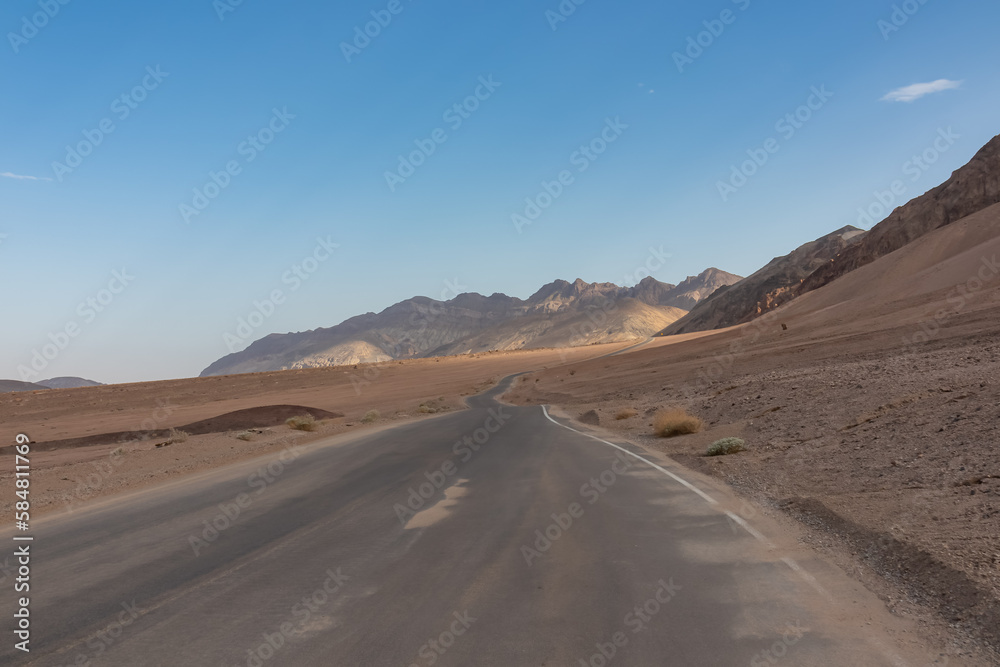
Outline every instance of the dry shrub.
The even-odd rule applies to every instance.
[[[309,414],[289,418],[285,423],[292,429],[304,431],[313,431],[317,430],[318,426],[314,418]]]
[[[189,434],[183,431],[176,429],[172,428],[169,434],[167,444],[182,443],[186,442],[189,437]]]
[[[619,411],[615,416],[616,420],[624,420],[632,418],[639,414],[637,410],[629,408],[626,408]]]
[[[678,408],[670,408],[658,411],[654,416],[653,425],[653,431],[656,436],[663,437],[672,437],[700,432],[703,427],[703,420],[689,414],[685,410]]]
[[[372,409],[367,412],[364,416],[361,421],[366,424],[370,423],[374,423],[380,419],[380,413],[376,410]]]

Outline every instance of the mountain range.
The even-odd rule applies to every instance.
[[[666,327],[719,288],[739,281],[741,277],[711,268],[674,286],[648,277],[633,286],[558,280],[544,286],[525,300],[498,293],[488,296],[472,293],[461,294],[446,302],[418,296],[398,303],[380,312],[357,316],[332,327],[296,333],[272,334],[252,343],[246,350],[225,356],[205,369],[201,375],[208,376],[365,363],[499,350],[587,345],[645,338]]]

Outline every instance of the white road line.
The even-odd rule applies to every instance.
[[[554,424],[607,445],[628,454],[660,471],[705,499],[709,504],[716,505],[717,501],[690,483],[669,471],[643,457],[636,454],[622,447],[560,423],[549,415],[546,406],[542,405],[543,414]],[[801,567],[796,561],[789,557],[782,557],[781,561],[785,564],[820,594],[829,601],[833,600],[832,595],[820,584],[816,578]],[[724,511],[725,515],[770,549],[776,548],[766,537],[747,523],[743,518],[732,512]],[[903,667],[907,666],[907,662],[876,641],[872,641],[879,650],[896,665]]]
[[[756,539],[770,548],[774,548],[774,545],[762,534],[751,526],[740,516],[730,511],[726,511],[725,513],[727,517],[740,526]]]
[[[782,557],[781,560],[793,570],[797,574],[828,600],[832,601],[833,599],[829,592],[810,574],[803,569],[798,563],[789,557]]]
[[[543,414],[553,423],[560,427],[565,428],[578,434],[592,439],[607,445],[625,453],[647,464],[663,473],[682,485],[700,496],[712,505],[716,505],[717,501],[713,498],[692,484],[682,478],[645,458],[634,453],[620,446],[562,424],[555,420],[549,415],[545,405],[542,405]]]

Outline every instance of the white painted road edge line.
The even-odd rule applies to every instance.
[[[675,474],[652,462],[647,459],[632,452],[620,446],[567,426],[553,419],[549,414],[545,405],[541,405],[543,412],[547,419],[556,425],[597,441],[623,452],[651,466],[700,496],[711,505],[716,505],[717,501],[713,498],[692,484]]]
[[[745,530],[756,539],[764,544],[769,548],[774,548],[774,545],[764,536],[758,531],[751,526],[740,516],[730,511],[724,511],[727,517]]]
[[[621,451],[643,462],[660,471],[703,498],[711,505],[716,505],[717,501],[690,483],[680,477],[643,457],[636,454],[620,446],[565,425],[557,421],[550,416],[545,405],[541,405],[543,412],[547,419],[556,425],[597,441]],[[818,592],[829,601],[833,600],[831,594],[809,573],[802,568],[796,561],[789,557],[782,557],[781,561],[785,564]],[[726,510],[724,514],[731,520],[740,526],[756,539],[771,549],[776,548],[769,540],[746,522],[743,518],[732,512]],[[909,667],[907,662],[876,641],[873,641],[877,648],[896,665],[903,667]]]

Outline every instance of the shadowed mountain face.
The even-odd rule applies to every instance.
[[[955,171],[948,181],[898,208],[866,234],[865,238],[808,277],[799,288],[799,293],[804,293],[821,287],[841,276],[894,251],[932,231],[1000,202],[1000,135],[985,145],[968,164]]]
[[[797,293],[797,289],[803,280],[820,267],[828,264],[840,254],[864,238],[865,232],[852,226],[848,226],[801,246],[785,256],[776,258],[754,274],[732,285],[723,285],[714,293],[694,306],[689,313],[663,330],[664,335],[678,334],[722,328],[746,322],[791,300]]]
[[[893,211],[886,219],[867,232],[849,226],[802,246],[786,256],[775,259],[759,271],[730,287],[723,288],[697,305],[685,316],[660,332],[665,335],[686,333],[722,328],[746,322],[803,294],[812,291],[901,248],[935,230],[960,220],[1000,202],[1000,136],[996,136],[979,151],[968,164],[954,172],[948,181]]]
[[[623,287],[610,283],[558,280],[543,287],[526,300],[499,294],[488,296],[472,293],[462,294],[446,302],[419,296],[396,304],[378,314],[370,313],[347,320],[337,326],[298,333],[273,334],[255,342],[244,351],[225,356],[201,373],[205,376],[341,365],[494,350],[511,350],[535,347],[563,347],[646,338],[683,315],[687,309],[722,285],[735,283],[739,277],[712,268],[675,286],[647,278],[635,286]]]

